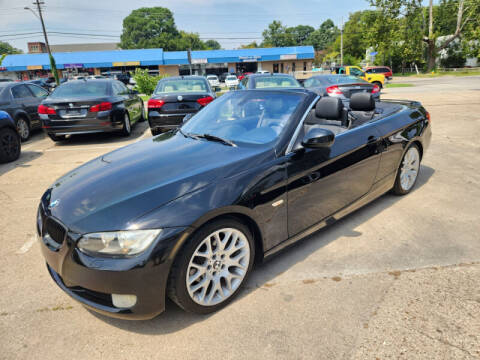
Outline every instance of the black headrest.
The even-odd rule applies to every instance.
[[[356,111],[373,111],[375,108],[375,101],[370,93],[364,92],[360,92],[362,93],[356,93],[351,96],[350,101],[350,109]]]
[[[342,115],[343,105],[342,101],[338,98],[334,97],[322,97],[317,103],[315,107],[315,113],[316,117],[324,119],[333,120],[339,120]]]

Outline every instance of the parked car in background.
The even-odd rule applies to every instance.
[[[228,75],[225,79],[225,85],[230,89],[234,89],[238,86],[239,82],[237,77],[234,75]]]
[[[382,74],[389,80],[391,80],[393,77],[393,73],[390,67],[386,66],[370,66],[365,68],[365,72],[368,74]]]
[[[130,135],[132,126],[137,122],[144,120],[144,109],[142,100],[135,91],[130,90],[120,81],[109,79],[70,81],[59,86],[38,106],[38,110],[44,130],[53,141],[65,140],[67,135],[107,132],[118,132],[126,136]]]
[[[348,100],[354,94],[360,92],[367,92],[371,94],[375,100],[379,100],[381,88],[376,84],[372,84],[366,81],[351,75],[344,75],[326,74],[324,75],[315,75],[304,81],[304,87],[313,91],[322,96],[340,97],[343,100]]]
[[[100,75],[90,75],[85,78],[87,79],[104,79],[107,77]]]
[[[369,82],[377,85],[382,89],[385,81],[385,76],[382,74],[367,73],[357,66],[336,66],[331,69],[332,74],[337,74],[350,75],[355,76]]]
[[[270,72],[266,70],[261,70],[256,72],[258,74],[270,74]]]
[[[226,77],[232,74],[229,74],[231,73],[225,72],[221,74],[219,78],[220,82],[225,82]]]
[[[209,82],[205,77],[199,76],[179,76],[161,79],[158,83],[148,103],[148,119],[152,134],[156,135],[162,132],[178,127],[182,122],[185,116],[190,116],[204,107],[214,100],[216,96]]]
[[[249,75],[241,80],[238,87],[240,89],[250,89],[273,88],[302,88],[301,84],[291,75],[278,73],[272,74],[253,74]]]
[[[34,85],[40,86],[46,90],[50,92],[56,85],[55,79],[53,78],[39,78],[41,79],[30,80],[25,82],[27,83],[36,84]]]
[[[21,150],[21,140],[20,136],[17,131],[16,126],[14,121],[8,113],[4,111],[0,111],[0,163],[4,163],[13,161],[19,158]]]
[[[212,75],[207,75],[206,77],[208,81],[209,82],[211,87],[215,90],[220,87],[220,83],[218,77],[215,75],[214,75],[210,74]]]
[[[168,297],[186,311],[202,314],[212,313],[226,306],[241,290],[256,262],[260,262],[319,229],[332,225],[338,220],[389,191],[403,196],[411,192],[421,171],[421,161],[430,143],[432,135],[428,112],[416,101],[375,102],[367,93],[354,94],[347,110],[339,98],[323,97],[305,89],[229,91],[196,114],[178,130],[143,140],[101,156],[73,170],[54,182],[41,197],[36,220],[40,248],[53,282],[71,297],[88,308],[112,317],[128,319],[150,319],[163,312]],[[351,113],[352,122],[343,122],[345,112]],[[408,206],[399,206],[397,211],[409,211]]]
[[[49,94],[49,92],[40,86],[31,83],[7,82],[0,82],[0,110],[8,112],[15,122],[17,129],[22,141],[26,141],[33,130],[41,128],[41,124],[37,109],[40,104]]]

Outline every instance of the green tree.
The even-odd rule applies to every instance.
[[[291,33],[287,32],[287,28],[279,21],[274,20],[271,24],[268,25],[267,29],[264,30],[262,34],[263,38],[262,46],[267,47],[278,47],[295,46],[295,42]]]
[[[207,48],[205,44],[200,38],[198,33],[191,33],[183,31],[180,31],[180,36],[176,41],[175,45],[176,43],[175,49],[179,51],[190,49],[193,50],[203,50],[207,49]]]
[[[258,43],[254,41],[250,43],[245,45],[241,45],[240,48],[243,49],[253,48],[257,48],[260,46],[257,44]]]
[[[298,46],[303,45],[305,45],[307,40],[312,32],[316,31],[313,27],[306,25],[298,25],[298,26],[286,28],[286,33],[289,34],[293,41],[294,45]]]
[[[205,41],[205,46],[209,49],[213,50],[217,50],[221,49],[221,46],[219,42],[215,40],[209,40]]]
[[[314,46],[315,50],[323,50],[330,46],[333,43],[340,33],[340,31],[335,25],[331,19],[327,19],[321,24],[319,28],[310,33],[308,37],[303,44],[310,45]]]
[[[123,31],[121,37],[120,47],[124,49],[151,48],[162,48],[167,51],[172,50],[178,50],[178,45],[175,43],[180,39],[180,34],[176,27],[172,13],[169,9],[161,7],[153,7],[151,8],[142,8],[134,10],[123,21]]]
[[[3,54],[19,54],[23,53],[23,51],[19,49],[15,48],[9,44],[10,43],[0,41],[0,55]]]

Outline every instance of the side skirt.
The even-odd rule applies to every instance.
[[[266,259],[278,252],[298,241],[310,235],[323,228],[336,222],[345,216],[357,210],[368,203],[376,199],[393,188],[396,176],[396,171],[394,173],[379,181],[373,185],[369,193],[368,193],[353,203],[340,210],[334,214],[315,224],[302,232],[286,240],[265,252],[264,259]]]

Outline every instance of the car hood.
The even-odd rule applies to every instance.
[[[44,206],[48,208],[51,214],[65,224],[70,230],[79,233],[120,230],[134,225],[134,219],[174,199],[207,186],[218,179],[235,175],[274,157],[274,149],[257,146],[243,146],[233,147],[202,139],[197,140],[185,137],[179,133],[167,133],[162,135],[144,140],[122,148],[95,159],[73,170],[56,181],[44,196]]]

